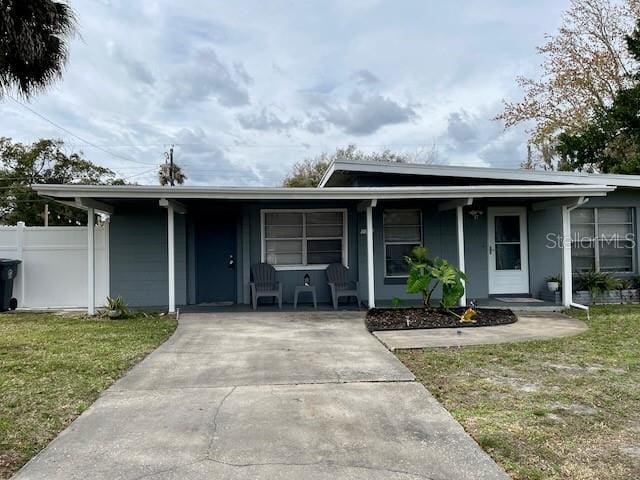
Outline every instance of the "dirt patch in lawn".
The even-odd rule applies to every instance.
[[[510,324],[518,321],[516,316],[510,309],[476,309],[476,314],[473,318],[474,323],[463,322],[451,312],[461,316],[466,308],[455,308],[450,311],[439,308],[385,308],[383,309],[370,309],[365,319],[366,328],[370,331],[416,329],[451,328],[491,326]]]

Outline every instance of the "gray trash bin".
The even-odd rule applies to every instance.
[[[13,296],[13,283],[18,271],[18,266],[21,262],[20,260],[4,259],[0,259],[0,311],[15,310],[17,307],[17,302]]]

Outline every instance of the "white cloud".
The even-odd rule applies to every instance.
[[[208,9],[198,0],[133,2],[122,0],[73,2],[81,35],[72,42],[68,67],[62,82],[30,103],[30,107],[90,141],[104,146],[114,156],[84,144],[12,103],[3,102],[0,123],[2,134],[24,142],[56,136],[68,142],[69,148],[82,149],[88,157],[140,182],[155,182],[155,172],[143,173],[161,161],[168,144],[176,143],[176,157],[192,183],[277,185],[295,160],[354,142],[369,150],[384,146],[410,152],[437,144],[439,162],[515,166],[522,160],[526,136],[522,128],[505,132],[491,118],[499,111],[501,97],[518,97],[513,80],[516,74],[535,72],[539,63],[534,47],[543,41],[543,33],[555,30],[568,1],[542,0],[535,1],[487,0],[480,8],[476,2],[382,2],[375,0],[333,1],[311,8],[302,2],[225,2]]]

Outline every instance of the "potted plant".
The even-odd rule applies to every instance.
[[[558,274],[554,274],[556,275],[549,276],[545,278],[545,283],[546,281],[548,291],[553,293],[559,290],[559,289],[561,285],[561,276]]]
[[[126,303],[120,295],[116,297],[107,297],[107,313],[108,317],[114,319],[123,317],[128,314],[128,308]]]

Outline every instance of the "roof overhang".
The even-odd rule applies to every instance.
[[[352,173],[404,175],[442,177],[475,178],[520,182],[538,182],[556,184],[607,185],[625,187],[640,188],[640,175],[602,174],[592,174],[576,172],[534,171],[519,169],[476,167],[442,165],[378,162],[355,160],[343,161],[339,160],[333,162],[327,169],[318,186],[320,188],[327,187],[332,177],[339,172],[346,174]]]
[[[458,186],[362,187],[292,188],[268,187],[253,188],[237,187],[142,186],[136,185],[115,186],[107,185],[44,185],[40,184],[31,186],[39,195],[65,201],[72,199],[77,203],[82,199],[95,199],[107,203],[112,199],[173,199],[178,200],[201,199],[248,200],[352,200],[356,201],[373,199],[382,200],[469,198],[540,198],[559,197],[604,196],[616,188],[604,185],[500,185]]]

